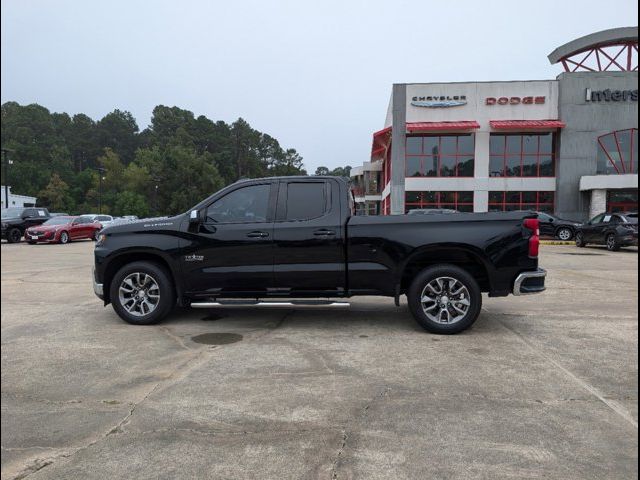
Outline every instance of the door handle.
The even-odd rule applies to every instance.
[[[313,232],[314,235],[317,236],[333,236],[336,234],[335,231],[326,229],[321,229]]]
[[[257,231],[252,231],[254,232],[247,233],[246,237],[247,236],[249,238],[265,238],[269,237],[269,233],[265,232]]]

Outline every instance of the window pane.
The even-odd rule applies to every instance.
[[[474,158],[458,157],[458,177],[474,177]]]
[[[473,211],[473,205],[464,205],[458,204],[457,210],[461,212],[465,212],[472,213]]]
[[[517,154],[520,153],[522,148],[521,141],[522,138],[521,135],[510,135],[506,137],[507,142],[506,149],[506,153],[513,153]]]
[[[504,176],[504,157],[500,156],[491,156],[490,159],[490,174],[489,172],[490,177],[499,177]]]
[[[616,144],[614,134],[609,134],[599,138],[601,145],[608,154],[620,173],[622,173],[622,166],[620,162],[620,157],[618,153],[618,149]]]
[[[506,160],[506,176],[519,177],[521,176],[521,170],[520,165],[521,159],[520,155],[507,155]]]
[[[422,176],[421,167],[421,159],[424,157],[406,157],[406,176],[411,177]]]
[[[537,192],[533,192],[525,191],[527,192],[522,192],[522,202],[525,203],[530,203],[534,204],[537,203]]]
[[[545,204],[539,204],[538,209],[540,212],[544,212],[553,213],[553,205]]]
[[[406,155],[420,155],[422,152],[422,137],[407,137],[406,146]]]
[[[542,204],[543,203],[548,203],[553,204],[554,202],[554,192],[538,192],[538,202]]]
[[[544,154],[549,154],[553,153],[553,133],[548,133],[539,136],[539,153]]]
[[[455,204],[455,192],[440,192],[440,201],[441,205],[442,203]],[[441,207],[444,208],[450,208],[448,207]]]
[[[469,191],[465,191],[463,192],[458,192],[458,203],[473,203],[473,201],[474,193]]]
[[[436,192],[423,192],[423,199],[424,203],[428,203],[433,204],[437,203],[437,199],[438,193]]]
[[[523,204],[521,208],[523,210],[529,210],[536,211],[537,209],[537,204],[535,203],[531,204]]]
[[[443,156],[441,157],[440,176],[445,177],[449,177],[456,176],[456,156]]]
[[[542,177],[550,177],[555,176],[555,164],[554,159],[552,155],[542,155],[539,157],[540,165],[540,171],[539,175]]]
[[[504,199],[504,192],[489,192],[489,203],[503,203]]]
[[[617,141],[624,166],[626,172],[630,172],[631,166],[631,131],[629,130],[622,131],[616,132]]]
[[[505,136],[501,135],[490,135],[490,155],[500,155],[505,153]]]
[[[456,208],[455,204],[441,204],[440,203],[439,208],[446,209],[448,209],[455,210]]]
[[[523,155],[522,174],[523,177],[538,177],[538,157],[535,155]]]
[[[603,148],[598,144],[597,157],[597,174],[606,174],[608,175],[617,173],[617,171],[607,156]]]
[[[301,183],[288,183],[287,200],[287,209],[286,220],[304,220],[316,218],[322,216],[326,210],[325,182]]]
[[[504,210],[507,211],[514,211],[521,210],[521,208],[520,204],[506,204]]]
[[[405,199],[406,203],[419,203],[420,201],[420,192],[413,192],[409,191],[411,192],[406,192],[406,194]]]
[[[457,137],[453,136],[443,136],[440,143],[441,151],[442,155],[455,155],[457,151]]]
[[[436,137],[430,136],[432,137],[424,137],[423,140],[424,144],[424,148],[423,153],[427,155],[437,155],[440,153],[439,148],[439,137],[435,136]]]
[[[433,156],[431,157],[424,157],[424,168],[427,176],[434,177],[438,175],[438,170],[439,156]]]
[[[538,154],[538,135],[523,135],[523,152],[526,154]]]
[[[519,204],[521,203],[521,192],[505,192],[506,198],[506,203],[510,203]]]
[[[639,161],[638,156],[638,130],[634,128],[632,136],[632,141],[633,147],[632,152],[633,158],[632,156],[633,164],[633,173],[638,173],[638,165]]]
[[[462,135],[458,137],[458,154],[474,154],[474,148],[475,150],[474,141],[474,135]]]
[[[489,212],[500,212],[504,211],[503,205],[501,204],[490,204],[489,207]]]
[[[267,215],[270,185],[267,184],[263,185],[257,185],[240,188],[226,195],[209,206],[206,213],[206,221],[213,223],[235,223],[266,222]]]

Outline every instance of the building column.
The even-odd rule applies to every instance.
[[[474,167],[475,188],[474,191],[474,212],[488,212],[488,185],[490,162],[489,163],[490,153],[490,131],[476,131],[475,136]]]
[[[406,115],[406,85],[402,84],[394,84],[392,95],[392,129],[391,160],[390,211],[391,215],[405,214],[405,159]]]
[[[589,218],[592,218],[599,214],[607,211],[607,190],[603,189],[595,189],[591,191],[591,198],[589,210]]]

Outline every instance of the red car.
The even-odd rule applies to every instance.
[[[55,242],[65,244],[72,240],[87,239],[97,240],[98,233],[102,228],[101,224],[93,221],[92,217],[88,216],[80,216],[76,217],[70,216],[58,216],[50,219],[40,225],[29,228],[25,231],[25,238],[29,244],[35,244],[39,242]]]

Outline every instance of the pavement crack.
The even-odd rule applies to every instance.
[[[193,351],[194,350],[190,348],[184,343],[183,339],[171,331],[168,327],[162,326],[159,329],[166,335],[171,339],[177,343],[181,348],[191,351]]]
[[[332,480],[336,480],[338,477],[338,469],[340,460],[343,453],[346,447],[348,439],[349,438],[347,432],[343,428],[342,433],[342,438],[340,446],[335,458],[332,464],[331,476]]]
[[[575,383],[588,392],[609,408],[637,430],[638,424],[629,411],[623,405],[612,399],[607,397],[595,387],[579,377],[563,366],[557,361],[518,332],[498,319],[496,321],[504,328],[514,335],[533,352],[570,378]]]

